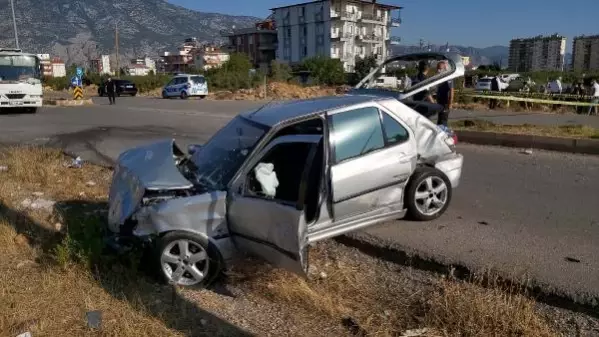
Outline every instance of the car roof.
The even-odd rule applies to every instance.
[[[370,95],[346,95],[342,96],[330,96],[308,99],[268,103],[261,108],[240,114],[246,118],[264,125],[273,126],[280,122],[322,112],[359,104],[363,103],[380,101],[389,99],[389,97],[385,97]]]

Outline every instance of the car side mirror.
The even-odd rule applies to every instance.
[[[191,144],[190,146],[189,144],[187,151],[188,149],[188,154],[191,155],[195,154],[202,146],[197,144]]]

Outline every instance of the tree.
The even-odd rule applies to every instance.
[[[273,60],[270,65],[270,78],[274,81],[286,82],[290,80],[292,77],[291,71],[291,67],[289,65]]]
[[[360,79],[361,79],[367,76],[373,68],[376,68],[378,64],[376,59],[375,56],[368,56],[362,59],[360,58],[359,57],[356,61],[355,69],[356,77]]]
[[[338,59],[333,59],[320,56],[316,56],[304,60],[299,67],[298,70],[310,72],[310,76],[317,84],[334,85],[344,84],[346,80],[346,75],[344,71],[342,62]]]

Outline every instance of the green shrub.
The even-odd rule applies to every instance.
[[[314,57],[305,59],[297,68],[298,71],[308,71],[310,74],[310,78],[315,84],[326,85],[336,85],[345,84],[347,77],[344,71],[342,62],[338,59],[334,59],[321,56]]]

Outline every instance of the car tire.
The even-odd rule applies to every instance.
[[[446,175],[441,171],[432,167],[420,167],[415,170],[411,177],[405,190],[405,206],[407,210],[407,218],[418,221],[431,221],[441,216],[447,210],[452,198],[452,190],[451,183]]]
[[[182,91],[180,94],[180,98],[184,100],[187,99],[188,99],[189,96],[188,95],[185,91]]]
[[[138,94],[134,93],[130,95],[132,96],[130,97],[134,97]]]
[[[206,287],[210,285],[221,272],[223,265],[221,255],[215,245],[211,244],[207,238],[193,233],[180,231],[173,231],[165,234],[157,240],[154,256],[154,263],[160,279],[165,283],[170,284],[176,284],[180,286]],[[188,248],[188,254],[182,254],[181,249],[182,243],[186,243]],[[203,254],[204,258],[194,263],[193,258],[197,254]],[[172,275],[179,270],[183,272],[177,280]],[[199,275],[203,275],[202,279],[198,280]],[[195,270],[195,276],[190,270]]]

